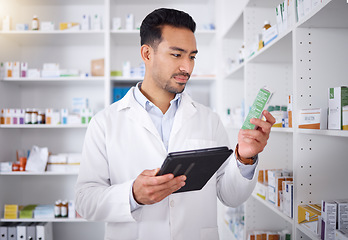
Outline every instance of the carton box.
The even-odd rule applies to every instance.
[[[96,59],[91,61],[91,75],[94,76],[104,76],[104,59]]]
[[[340,229],[347,229],[348,231],[348,200],[337,200],[335,201],[337,204],[337,228]]]
[[[265,185],[261,183],[257,183],[255,187],[255,190],[254,190],[257,196],[259,196],[261,199],[266,200],[268,196],[267,191],[268,193],[268,187]]]
[[[4,77],[7,78],[13,77],[13,63],[11,62],[5,62],[4,73],[5,71]]]
[[[293,182],[288,181],[284,181],[283,184],[284,185],[285,185],[283,189],[283,213],[284,213],[291,218],[293,218]]]
[[[323,108],[315,108],[311,109],[301,109],[299,115],[299,123],[298,127],[300,128],[307,129],[327,129],[327,111]]]
[[[293,103],[293,95],[289,95],[288,98],[288,123],[289,128],[292,128],[292,119]]]
[[[80,24],[76,22],[61,22],[63,23],[59,23],[59,30],[79,30],[80,28]]]
[[[263,40],[264,46],[268,45],[271,42],[278,36],[278,30],[277,25],[274,25],[263,32]]]
[[[14,62],[12,63],[13,65],[12,77],[17,78],[21,77],[20,76],[20,62]]]
[[[303,205],[299,205],[298,208],[298,223],[301,224],[310,231],[314,233],[314,234],[318,234],[319,232],[319,216],[321,216],[321,212],[318,208],[318,205],[308,204],[309,205],[305,204]]]
[[[348,130],[348,106],[343,106],[342,109],[342,129],[344,130]]]
[[[342,117],[343,113],[342,108],[346,106],[348,106],[348,88],[343,86],[339,87],[329,88],[329,98],[328,103],[329,107],[328,120],[328,129],[334,129],[339,130],[343,129],[343,124]]]
[[[336,229],[337,217],[337,203],[333,201],[324,201],[323,199],[322,204],[321,212],[322,218],[321,239],[324,240],[334,240],[334,230]]]
[[[276,206],[280,208],[281,211],[282,209],[282,203],[281,205],[283,198],[283,182],[286,181],[293,181],[293,178],[291,177],[279,177],[275,179],[277,184],[275,190],[277,195],[275,201]]]

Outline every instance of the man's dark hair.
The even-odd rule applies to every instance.
[[[155,10],[146,16],[141,25],[140,29],[141,45],[146,44],[156,49],[157,45],[162,41],[162,30],[163,26],[167,25],[180,28],[186,28],[190,30],[194,33],[196,28],[196,24],[192,17],[188,14],[182,11],[177,10],[173,9],[161,8]]]

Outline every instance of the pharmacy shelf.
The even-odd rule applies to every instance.
[[[237,240],[236,236],[235,235],[230,228],[228,224],[225,220],[222,220],[222,222],[220,226],[224,226],[223,227],[226,233],[227,236],[228,234],[227,239],[230,240]]]
[[[306,129],[296,129],[296,130],[298,133],[307,134],[319,135],[326,136],[345,137],[348,137],[348,131],[340,130],[324,130]]]
[[[347,37],[348,21],[348,1],[332,0],[323,0],[304,17],[290,28],[252,56],[245,59],[243,66],[237,68],[226,77],[229,81],[240,77],[244,82],[244,91],[245,107],[251,104],[254,90],[263,85],[272,86],[282,93],[277,96],[293,94],[295,110],[311,107],[327,107],[327,101],[325,97],[327,93],[327,88],[346,84],[344,80],[348,70],[338,63],[347,62],[347,49],[344,41]],[[276,134],[271,134],[269,143],[264,154],[268,155],[264,162],[267,167],[290,168],[294,174],[294,219],[289,218],[272,205],[253,193],[251,200],[246,206],[246,231],[257,230],[266,226],[272,226],[282,218],[292,225],[292,239],[307,239],[320,240],[319,236],[297,223],[297,206],[304,203],[319,202],[323,199],[332,198],[346,198],[347,194],[337,190],[344,185],[332,188],[332,183],[342,183],[345,177],[344,171],[347,167],[346,161],[342,161],[347,153],[345,146],[348,135],[348,131],[338,130],[322,130],[300,129],[295,126],[291,129],[277,128],[270,129]],[[260,30],[263,20],[270,20],[272,24],[275,23],[275,6],[280,3],[269,0],[260,1],[256,0],[247,0],[247,5],[237,19],[232,21],[231,25],[223,37],[235,38],[231,29],[239,29],[242,25],[243,37],[241,41],[249,44]],[[228,52],[237,53],[239,48],[237,39],[232,39]],[[327,165],[326,159],[332,155],[333,164]],[[263,218],[267,213],[271,215],[273,211],[278,216]],[[279,154],[284,154],[284,162],[279,162]],[[254,201],[262,203],[261,207],[255,208]],[[331,146],[331,152],[324,151],[326,146]],[[232,5],[239,8],[239,2]],[[335,59],[332,63],[324,60]],[[235,86],[228,82],[226,86]],[[225,10],[227,17],[230,10]],[[226,5],[230,1],[224,0]],[[328,178],[321,178],[324,174]],[[262,222],[258,221],[262,217]],[[278,78],[273,76],[282,76]],[[230,99],[229,95],[226,99]]]
[[[110,30],[111,36],[111,42],[112,44],[121,45],[131,45],[140,46],[140,30],[127,30],[122,29],[118,30]],[[212,41],[217,31],[213,30],[196,30],[195,34],[197,41],[198,45],[202,44],[206,44]]]
[[[294,131],[294,129],[292,128],[282,128],[272,127],[271,130],[271,132],[287,133],[293,133]]]
[[[16,1],[22,4],[26,4],[41,5],[46,5],[44,4],[51,5],[98,5],[103,4],[103,1],[97,0],[53,0],[42,2],[42,0],[30,0],[29,3],[25,0],[18,0]]]
[[[175,3],[178,4],[188,4],[186,3],[193,4],[207,4],[211,1],[207,0],[192,0],[188,2],[187,0],[176,0]],[[113,0],[112,2],[116,4],[130,4],[134,5],[141,4],[139,5],[144,4],[144,1],[140,0],[128,1],[130,0]],[[162,5],[164,4],[163,0],[147,0],[146,3],[147,4],[158,4]]]
[[[313,233],[304,227],[300,225],[302,224],[296,224],[296,228],[309,237],[310,239],[315,240],[319,240],[321,239],[320,236]]]
[[[75,128],[79,129],[79,128],[83,129],[87,128],[88,125],[86,124],[60,124],[56,125],[42,124],[2,124],[1,123],[0,128],[20,129],[41,129],[39,128],[48,129],[66,128],[68,129]]]
[[[143,81],[143,77],[128,77],[118,76],[116,77],[112,77],[110,78],[111,80],[112,81],[116,83],[116,82],[125,83],[135,83],[141,81]]]
[[[260,202],[265,206],[275,213],[288,222],[288,223],[293,224],[293,219],[292,219],[286,215],[277,208],[272,204],[265,200],[264,200],[258,196],[257,195],[254,191],[252,194],[252,197]],[[257,184],[259,184],[258,182]]]
[[[241,39],[242,41],[243,37],[243,12],[241,12],[234,21],[232,21],[226,31],[223,35],[223,38],[228,38]]]
[[[276,63],[288,63],[292,62],[292,29],[288,29],[286,32],[280,35],[252,56],[251,57],[246,59],[247,64],[248,63],[261,63],[259,62],[265,63],[269,62]]]
[[[12,30],[10,31],[0,31],[0,34],[11,35],[48,35],[67,34],[71,35],[74,34],[101,34],[105,32],[104,30],[58,30],[40,31],[26,30],[22,31]]]
[[[73,222],[88,222],[87,220],[80,218],[58,218],[50,219],[52,218],[34,219],[6,219],[2,218],[0,222],[68,222],[66,223]]]
[[[244,70],[245,64],[243,63],[239,65],[229,73],[225,76],[225,79],[244,79]]]
[[[315,7],[315,8],[296,24],[296,27],[307,28],[313,28],[317,27],[324,28],[348,28],[348,17],[347,13],[348,9],[348,4],[346,1],[328,0]]]
[[[247,7],[251,7],[264,8],[274,8],[275,6],[275,1],[271,0],[265,0],[261,1],[255,0],[248,0]]]
[[[99,30],[93,31],[89,30],[85,31],[80,30],[74,31],[63,31],[59,30],[47,31],[31,31],[0,31],[0,35],[6,38],[11,41],[15,42],[22,46],[41,45],[79,45],[77,46],[86,45],[104,45],[105,30]]]
[[[30,82],[28,83],[37,82],[41,82],[39,83],[46,82],[70,82],[89,83],[94,82],[92,83],[104,82],[104,77],[62,77],[42,78],[21,78],[23,77],[17,78],[12,78],[5,78],[1,81],[10,82],[18,82],[23,83]]]
[[[190,77],[189,83],[211,83],[215,81],[216,79],[217,78],[213,75],[211,75],[205,76],[207,75],[201,76],[194,75]],[[133,83],[141,81],[143,81],[143,77],[126,77],[121,76],[117,77],[111,77],[111,80],[115,82],[126,83]]]
[[[0,172],[0,175],[5,176],[76,176],[79,174],[75,172]]]

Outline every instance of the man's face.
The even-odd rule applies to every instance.
[[[152,78],[155,82],[156,86],[171,93],[181,93],[184,89],[189,78],[193,70],[195,61],[195,57],[197,53],[196,40],[193,32],[185,28],[178,28],[170,26],[164,26],[162,29],[162,41],[158,44],[157,48],[154,52],[154,56],[152,64]]]

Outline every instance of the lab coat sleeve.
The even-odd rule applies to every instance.
[[[95,221],[118,222],[133,222],[135,221],[131,214],[129,196],[129,192],[132,186],[134,179],[130,181],[119,184],[111,185],[109,176],[108,163],[105,141],[105,122],[97,120],[97,115],[91,121],[87,130],[83,147],[82,156],[82,160],[78,177],[75,189],[75,195],[76,209],[79,214],[86,219]]]
[[[220,168],[217,172],[217,195],[220,201],[227,206],[235,207],[241,204],[249,198],[251,194],[255,187],[257,180],[258,167],[256,165],[256,168],[252,178],[250,179],[244,177],[238,167],[236,157],[234,153]],[[223,145],[230,146],[226,131],[221,121],[218,120],[216,132],[216,138],[219,145]]]

